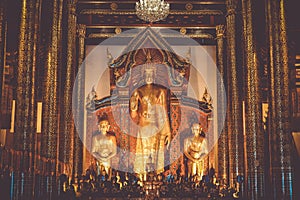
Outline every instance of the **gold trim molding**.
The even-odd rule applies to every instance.
[[[113,33],[92,33],[88,35],[88,39],[108,38],[113,37],[117,35],[119,36],[117,37],[121,37],[125,38],[130,37],[135,37],[136,34],[120,34],[120,35]],[[185,34],[186,37],[194,38],[209,39],[214,39],[214,36],[210,34],[206,33],[202,33],[200,34]],[[163,36],[161,37],[175,38],[179,38],[180,36],[175,34],[173,35],[168,34],[168,35]]]
[[[198,5],[222,5],[226,4],[224,2],[216,1],[198,1],[196,2],[191,2],[193,3],[191,4]],[[115,3],[115,1],[98,1],[92,0],[88,1],[84,0],[79,0],[78,3],[81,4],[108,4]],[[168,3],[175,4],[184,4],[191,3],[190,1],[180,1],[168,0]],[[119,1],[118,4],[127,4],[134,3],[136,2],[125,0],[123,1]]]
[[[216,34],[217,38],[223,38],[225,35],[225,26],[223,25],[217,25],[216,28]]]
[[[157,29],[179,29],[183,27],[187,29],[199,29],[203,30],[206,29],[215,30],[216,28],[216,26],[210,25],[212,26],[207,25],[205,26],[199,25],[201,26],[167,26],[153,25],[150,27]],[[102,28],[109,29],[116,29],[114,28],[118,27],[126,29],[131,29],[135,28],[139,29],[142,28],[146,28],[139,25],[126,25],[122,26],[110,25],[86,25],[86,28],[89,29],[104,29]]]
[[[83,37],[83,39],[86,35],[86,25],[84,24],[77,24],[77,31],[78,37]]]
[[[135,11],[131,10],[118,11],[114,10],[95,9],[84,9],[79,13],[82,15],[135,15],[136,13]],[[172,10],[170,11],[170,15],[223,15],[223,12],[220,10],[211,10],[205,9],[207,10],[194,10],[186,11],[176,10]]]

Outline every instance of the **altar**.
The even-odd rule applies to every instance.
[[[196,71],[190,60],[189,56],[183,57],[177,54],[163,37],[155,29],[146,28],[133,38],[120,56],[114,59],[107,48],[107,53],[110,82],[110,95],[98,99],[97,91],[102,85],[94,85],[87,98],[87,110],[85,144],[87,151],[86,167],[96,162],[94,157],[90,155],[91,144],[93,134],[97,129],[98,116],[107,115],[110,126],[110,131],[114,133],[117,141],[117,155],[112,158],[111,167],[116,170],[139,174],[145,176],[147,157],[152,156],[154,163],[154,169],[155,173],[174,174],[179,170],[182,176],[187,175],[187,159],[184,155],[184,139],[193,136],[191,128],[194,122],[200,124],[202,133],[205,133],[208,146],[213,146],[216,139],[213,127],[213,110],[212,99],[206,85],[202,85],[203,91],[202,98],[197,99],[189,96],[188,91],[191,79],[191,73]],[[210,163],[214,166],[214,153],[207,152],[202,158],[201,176],[210,167]]]

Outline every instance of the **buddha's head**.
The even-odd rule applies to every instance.
[[[105,114],[99,118],[98,121],[98,129],[101,133],[105,135],[108,131],[110,127],[107,115]]]
[[[154,74],[155,70],[153,66],[149,67],[146,67],[145,72],[145,80],[146,84],[150,84],[154,83]]]
[[[192,129],[192,133],[196,136],[198,137],[198,135],[199,137],[202,130],[202,128],[200,124],[201,123],[193,123],[191,129]]]
[[[153,62],[152,61],[152,57],[150,51],[147,51],[146,54],[146,59],[147,59],[144,65],[144,72],[145,78],[144,76],[146,84],[152,84],[154,82],[155,66]]]

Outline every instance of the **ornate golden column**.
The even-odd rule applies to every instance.
[[[83,144],[79,136],[79,133],[82,137],[84,133],[84,124],[85,102],[84,94],[85,84],[85,66],[84,68],[83,63],[85,56],[85,44],[86,26],[82,24],[78,24],[77,28],[78,40],[78,60],[77,77],[77,81],[75,85],[74,86],[74,92],[75,90],[77,96],[77,100],[75,102],[75,115],[76,131],[74,135],[74,150],[73,171],[73,175],[76,177],[82,174],[83,169]]]
[[[15,131],[14,136],[14,147],[17,153],[16,161],[13,165],[15,180],[14,191],[13,198],[26,198],[31,199],[33,194],[32,191],[33,183],[33,179],[32,175],[33,171],[33,161],[35,137],[36,131],[35,127],[36,123],[35,113],[36,103],[35,97],[36,93],[35,89],[36,85],[36,77],[37,50],[39,22],[39,17],[40,13],[39,9],[40,5],[40,0],[23,0],[21,10],[20,30],[19,41],[19,51],[17,77],[17,86],[16,109]]]
[[[41,152],[44,159],[45,168],[44,171],[45,179],[46,181],[44,187],[46,187],[46,193],[47,199],[55,199],[56,191],[57,191],[56,180],[58,149],[59,121],[59,88],[60,84],[59,77],[59,73],[61,69],[61,63],[62,27],[62,16],[63,0],[54,0],[52,1],[42,2],[47,4],[47,11],[45,8],[45,13],[47,17],[49,17],[48,35],[48,39],[46,43],[47,47],[46,61],[44,68],[43,102],[43,107],[42,124],[43,122]]]
[[[62,108],[60,122],[61,130],[60,128],[59,147],[59,160],[63,163],[63,167],[62,172],[68,175],[72,175],[73,155],[74,131],[74,124],[72,110],[72,96],[76,64],[76,6],[77,0],[68,0],[67,4],[68,8],[67,13],[67,45],[66,62],[66,66],[63,70],[64,74],[64,77],[62,77],[63,83],[63,96],[61,110]]]
[[[52,162],[56,162],[57,154],[57,141],[59,129],[58,122],[58,117],[59,113],[58,102],[59,73],[60,68],[61,52],[61,36],[62,28],[61,30],[62,16],[62,0],[54,0],[50,6],[52,11],[51,16],[51,30],[49,34],[48,49],[46,61],[45,72],[44,86],[43,107],[43,128],[42,132],[43,136],[42,145],[42,154],[47,160]],[[50,172],[52,173],[56,172],[55,165],[51,165]]]
[[[295,190],[293,178],[294,174],[294,170],[292,166],[292,151],[293,145],[291,133],[291,107],[290,81],[288,59],[288,50],[287,41],[285,7],[286,1],[282,0],[275,1],[271,0],[266,0],[266,19],[270,61],[269,65],[270,83],[270,99],[269,106],[270,118],[269,122],[270,146],[271,185],[272,199],[294,199]]]
[[[227,28],[227,45],[228,73],[228,83],[227,81],[228,89],[228,111],[227,115],[228,121],[229,147],[229,158],[230,180],[230,185],[234,186],[237,176],[244,174],[244,159],[243,132],[242,99],[242,90],[241,81],[243,77],[239,70],[240,70],[241,66],[238,66],[238,61],[237,57],[242,56],[242,52],[237,50],[237,41],[238,35],[236,30],[237,28],[237,22],[236,15],[238,0],[226,0],[227,14],[226,18]]]
[[[261,97],[262,91],[260,82],[262,78],[262,70],[258,69],[262,66],[259,63],[257,52],[256,29],[254,22],[255,11],[254,6],[255,0],[242,0],[243,31],[244,42],[245,64],[245,126],[246,156],[245,160],[246,164],[246,171],[245,178],[247,197],[249,199],[265,199],[264,163],[264,134],[262,124],[262,101]]]
[[[3,73],[5,64],[6,50],[6,33],[7,29],[6,14],[6,4],[7,4],[6,0],[4,0],[0,2],[0,105],[3,105],[1,104],[2,96],[2,91]],[[1,121],[0,123],[0,129],[2,126]],[[1,109],[0,111],[0,118],[1,116]]]
[[[223,25],[217,25],[216,27],[216,31],[217,39],[216,37],[217,45],[217,65],[219,72],[219,76],[217,80],[218,107],[218,132],[220,132],[220,135],[218,141],[218,168],[219,178],[221,178],[224,183],[228,184],[229,163],[229,159],[228,154],[229,154],[228,143],[228,137],[227,124],[226,126],[227,120],[224,124],[220,121],[224,120],[226,113],[224,109],[226,105],[226,94],[224,94],[225,88],[223,88],[223,83],[225,86],[226,82],[225,65],[225,53],[224,42],[225,34],[224,36],[225,30],[225,26]]]

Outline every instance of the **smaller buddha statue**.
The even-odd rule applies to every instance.
[[[106,114],[105,114],[99,118],[98,123],[98,129],[92,138],[92,155],[97,159],[98,175],[104,170],[108,176],[108,180],[112,179],[111,178],[112,171],[111,166],[111,158],[115,156],[117,152],[117,147],[115,134],[111,132],[109,132],[110,125],[109,124],[108,118]]]
[[[188,159],[187,163],[188,173],[188,177],[189,179],[194,176],[197,175],[198,177],[202,177],[203,171],[203,160],[204,156],[208,153],[207,144],[207,142],[205,138],[205,134],[202,129],[200,123],[193,123],[191,128],[192,130],[193,136],[189,137],[184,140],[184,153]]]

